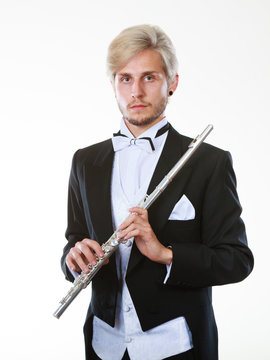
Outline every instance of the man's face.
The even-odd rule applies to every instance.
[[[148,49],[143,51],[136,55],[116,73],[114,83],[114,89],[119,108],[126,122],[130,124],[132,128],[137,127],[142,127],[147,128],[158,122],[163,118],[168,99],[168,86],[166,76],[163,67],[163,63],[161,57],[157,52]]]

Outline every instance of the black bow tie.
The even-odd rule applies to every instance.
[[[114,149],[114,151],[118,151],[124,148],[132,145],[136,145],[149,152],[151,152],[155,150],[155,148],[152,139],[149,137],[130,138],[127,136],[120,133],[120,130],[118,133],[114,133],[113,136],[112,140]],[[162,135],[169,130],[170,126],[170,124],[168,123],[165,125],[157,131],[155,138],[156,138]]]

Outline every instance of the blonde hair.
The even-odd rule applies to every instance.
[[[173,80],[177,73],[178,63],[176,56],[175,49],[170,39],[160,27],[152,25],[139,25],[124,29],[111,43],[108,49],[107,62],[107,72],[111,80],[113,80],[117,71],[129,61],[133,56],[146,49],[152,49],[160,54],[164,67],[164,71],[166,75],[168,84]]]

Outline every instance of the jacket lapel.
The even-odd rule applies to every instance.
[[[167,222],[170,214],[175,204],[183,194],[185,186],[191,175],[191,169],[188,163],[186,164],[167,187],[161,195],[157,199],[149,209],[149,221],[155,233],[158,234]],[[149,195],[169,172],[179,160],[184,153],[186,152],[191,141],[191,139],[181,136],[177,131],[171,128],[166,142],[155,171],[151,180],[148,190]]]
[[[84,172],[85,170],[85,185],[88,209],[85,209],[86,214],[89,211],[87,218],[92,220],[90,225],[93,229],[94,237],[98,240],[100,244],[106,242],[113,232],[111,208],[111,178],[114,155],[114,153],[111,140],[107,140],[100,149],[95,158],[90,166],[85,165]]]
[[[164,191],[151,206],[148,211],[149,217],[149,221],[157,237],[159,233],[167,222],[170,214],[175,204],[179,199],[183,193],[184,188],[191,174],[190,168],[186,165],[176,176]],[[178,133],[171,127],[169,131],[167,139],[150,183],[147,194],[151,194],[151,193],[177,162],[187,149],[190,142]],[[127,274],[144,258],[134,242],[128,266]]]

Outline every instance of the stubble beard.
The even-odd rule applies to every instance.
[[[123,115],[124,120],[128,122],[129,124],[140,127],[141,126],[146,126],[151,124],[155,122],[164,112],[166,108],[168,102],[168,98],[166,97],[164,97],[162,101],[156,106],[154,107],[153,114],[150,116],[139,119],[128,117],[124,112],[119,105],[120,110]]]

